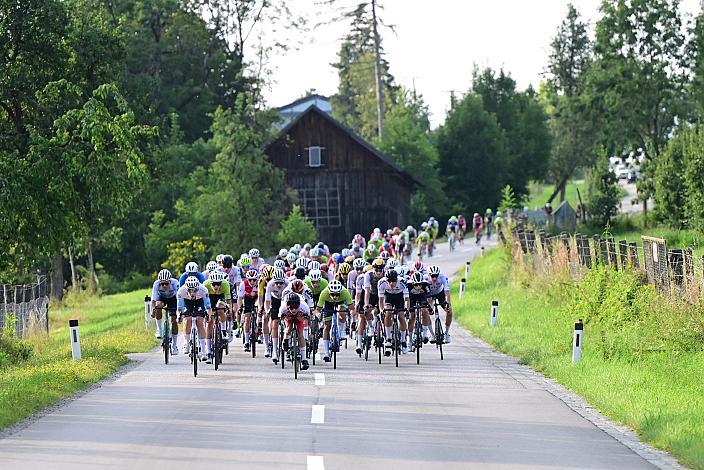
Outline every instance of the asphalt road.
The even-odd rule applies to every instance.
[[[492,351],[455,326],[452,344],[446,346],[445,361],[441,361],[434,346],[422,349],[421,365],[415,365],[415,355],[402,356],[399,369],[389,360],[364,362],[350,349],[339,354],[337,371],[321,361],[294,381],[292,368],[282,370],[263,357],[252,358],[241,351],[231,352],[218,372],[202,364],[198,378],[194,378],[186,356],[180,355],[166,367],[159,352],[134,355],[141,363],[131,371],[34,422],[0,442],[0,469],[194,469],[349,469],[390,468],[394,470],[493,468],[510,469],[565,468],[653,468],[648,462],[568,408],[539,382],[514,373],[515,361]],[[480,252],[472,243],[462,246],[451,256],[446,245],[440,247],[439,255],[432,260],[451,272]]]

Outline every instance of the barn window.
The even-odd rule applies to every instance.
[[[338,188],[298,188],[299,202],[307,218],[313,221],[317,228],[332,228],[341,226],[340,206],[339,193]]]
[[[322,157],[322,153],[323,147],[315,146],[307,148],[308,152],[308,167],[319,167],[323,165]]]

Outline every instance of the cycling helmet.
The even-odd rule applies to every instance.
[[[400,234],[401,231],[399,227],[395,226],[392,231],[394,235],[396,235]]]
[[[275,269],[274,266],[268,265],[267,265],[263,268],[262,273],[262,275],[269,281],[272,277]]]
[[[389,242],[384,242],[382,245],[382,247],[383,249],[388,251],[390,249],[390,245]]]
[[[395,268],[399,273],[402,276],[406,276],[409,272],[409,267],[406,265],[400,265]]]
[[[301,293],[304,291],[305,287],[303,281],[299,279],[296,279],[291,282],[290,287],[292,291],[297,293]]]
[[[392,229],[387,229],[386,232],[386,236],[389,237],[393,235],[393,233]]]
[[[293,293],[288,294],[286,301],[287,306],[296,308],[300,306],[301,302],[301,300],[300,296],[296,293],[291,292]]]
[[[496,216],[501,216],[502,214],[502,212],[501,211],[497,211],[496,214]]]
[[[243,256],[242,256],[238,262],[238,263],[241,267],[246,268],[250,266],[251,265],[251,261],[249,257],[250,256],[245,255]]]
[[[439,266],[435,265],[432,265],[428,267],[428,273],[433,276],[437,276],[440,274],[440,270]]]
[[[371,271],[373,268],[371,264],[366,264],[363,269],[364,274],[365,273]]]
[[[428,223],[426,222],[422,222],[421,227],[423,229],[427,228],[428,227]]]
[[[309,260],[307,258],[301,257],[296,260],[296,267],[301,267],[306,268],[308,265]]]
[[[386,267],[389,269],[393,269],[397,267],[398,265],[398,261],[394,258],[389,258],[386,263]]]
[[[351,265],[353,264],[355,259],[354,256],[349,255],[344,258],[344,262]]]
[[[341,254],[337,253],[334,253],[331,257],[333,262],[336,264],[340,264],[340,263],[344,262],[344,258]]]
[[[351,255],[351,251],[349,248],[345,248],[340,251],[342,252],[340,252],[343,258],[344,259],[350,256]]]
[[[319,270],[311,270],[309,273],[309,278],[311,282],[316,282],[321,280],[322,278],[322,272]]]
[[[387,281],[394,282],[395,282],[398,280],[399,274],[396,270],[389,270],[386,275]]]
[[[492,212],[493,211],[489,208],[487,208],[485,212],[487,214],[491,214]],[[545,205],[549,207],[550,204],[549,203],[545,203],[547,204]]]
[[[197,263],[193,262],[190,262],[186,264],[185,268],[185,272],[188,273],[193,273],[198,272],[198,267]]]
[[[286,259],[291,263],[295,262],[297,257],[296,253],[290,252],[286,255]]]
[[[273,272],[273,277],[272,277],[275,282],[280,282],[285,280],[285,273],[283,269],[275,269]]]
[[[254,280],[258,279],[259,275],[259,272],[255,269],[249,269],[246,274],[246,278],[250,280]]]
[[[166,269],[163,269],[159,271],[158,276],[157,276],[159,281],[169,281],[172,277],[172,275],[170,271]]]
[[[329,293],[332,294],[339,294],[342,292],[343,286],[341,282],[336,280],[333,280],[328,286]]]
[[[213,283],[218,283],[224,281],[226,277],[226,273],[219,271],[212,271],[209,276],[209,280]]]
[[[252,259],[259,258],[260,254],[259,250],[256,248],[251,248],[248,253],[250,258]]]
[[[275,268],[280,269],[284,269],[286,266],[286,264],[284,260],[278,259],[280,260],[275,260],[274,265]]]
[[[385,264],[384,260],[380,259],[376,259],[372,261],[372,266],[374,270],[381,270],[384,268]]]
[[[412,276],[411,277],[411,283],[415,284],[419,284],[424,282],[425,280],[423,274],[420,272],[414,272]]]
[[[379,234],[381,233],[381,229],[377,227],[376,226],[373,230],[374,235],[375,234]]]
[[[233,260],[232,256],[228,255],[224,255],[226,256],[223,256],[222,263],[223,267],[227,268],[231,268],[233,265]]]
[[[420,261],[416,261],[414,264],[413,269],[414,271],[419,272],[423,272],[425,268],[423,263]]]
[[[382,251],[380,255],[380,258],[385,261],[389,259],[390,257],[390,255],[388,251]]]
[[[188,289],[196,289],[200,286],[200,282],[197,277],[193,276],[190,276],[186,278],[185,284]]]
[[[206,270],[209,272],[214,271],[216,268],[217,270],[218,265],[216,261],[209,261],[206,265]]]
[[[430,222],[434,222],[435,220],[436,219],[432,216],[431,216],[428,221],[430,224]]]
[[[366,264],[366,263],[363,258],[357,258],[353,261],[353,265],[355,269],[363,269]]]
[[[449,220],[454,223],[455,222],[457,222],[457,217],[455,216],[451,216]]]
[[[303,247],[304,250],[310,250],[312,247],[313,246],[309,243],[305,243]]]
[[[306,275],[306,269],[303,267],[299,267],[295,269],[294,274],[295,278],[302,280],[305,279]]]
[[[375,253],[376,251],[376,246],[372,244],[371,244],[367,247],[367,251],[371,254]]]
[[[345,263],[340,264],[338,270],[339,273],[344,275],[349,274],[349,273],[351,270],[351,265],[345,262]]]
[[[226,255],[222,254],[218,254],[215,259],[216,263],[218,264],[222,264],[224,256]]]
[[[406,227],[406,231],[409,232],[413,232],[414,230],[413,226],[410,225]]]
[[[376,243],[379,239],[379,237],[377,233],[374,233],[371,238],[370,241],[374,243]]]
[[[321,268],[321,263],[317,261],[310,261],[308,264],[309,271],[310,270],[320,270]]]

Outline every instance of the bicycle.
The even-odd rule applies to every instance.
[[[160,309],[166,314],[162,313],[164,322],[162,338],[162,342],[161,346],[164,353],[164,360],[166,365],[168,365],[171,352],[172,343],[173,339],[171,333],[171,317],[170,315],[173,311],[175,315],[175,309],[168,310],[166,309]]]
[[[313,366],[316,362],[316,355],[318,351],[319,337],[319,321],[316,315],[313,314],[310,321],[309,336],[308,340],[309,344],[307,350],[307,357],[312,358]]]
[[[346,306],[343,306],[338,304],[333,312],[332,323],[330,334],[330,344],[332,355],[333,369],[336,369],[336,356],[340,349],[340,336],[338,320],[338,314],[342,312],[346,312],[348,310]],[[346,338],[344,343],[347,343]]]
[[[444,357],[442,345],[444,344],[444,333],[442,323],[438,308],[439,302],[436,298],[433,307],[435,318],[434,322],[435,324],[434,333],[434,337],[433,341],[436,345],[436,349],[439,349],[441,360],[444,360]]]
[[[186,309],[182,316],[187,316],[191,317],[190,347],[189,354],[190,358],[193,368],[194,377],[197,377],[198,369],[198,364],[199,360],[198,355],[198,343],[197,320],[198,316],[195,308],[189,308],[191,309]]]
[[[294,370],[294,378],[297,379],[301,361],[298,340],[298,332],[295,319],[292,323],[290,343],[289,342],[288,352],[290,356],[290,362],[292,362]],[[283,326],[280,330],[281,344],[280,348],[281,368],[284,369],[286,360],[284,355],[286,351],[284,347],[283,332]]]
[[[373,315],[373,335],[375,348],[378,353],[378,363],[381,364],[382,360],[384,346],[383,325],[383,321],[380,313],[378,308],[374,308],[375,312]],[[369,348],[370,350],[371,344],[371,340],[368,342],[370,343]],[[366,354],[368,355],[368,349]]]
[[[450,231],[448,235],[448,243],[449,241],[450,252],[452,252],[455,250],[455,246],[456,238],[454,231]]]
[[[228,311],[228,307],[213,307],[213,319],[214,323],[212,345],[214,369],[218,370],[223,358],[223,350],[227,348],[227,342],[223,340],[222,331],[218,315],[218,311]]]
[[[250,335],[249,340],[252,357],[255,358],[256,356],[256,347],[258,340],[257,336],[259,328],[258,327],[258,313],[255,309],[249,313],[251,315],[250,326]]]
[[[384,313],[391,313],[393,317],[392,320],[392,347],[394,352],[395,360],[395,366],[398,367],[398,361],[399,355],[401,348],[401,342],[399,325],[398,318],[398,311],[401,309],[395,308],[384,308]]]
[[[422,318],[423,316],[422,311],[428,307],[427,302],[426,304],[416,305],[411,309],[415,312],[415,320],[414,327],[412,335],[412,343],[416,353],[417,365],[421,364],[420,363],[420,349],[423,345],[423,335]]]

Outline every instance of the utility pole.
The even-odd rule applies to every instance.
[[[382,86],[381,69],[380,44],[380,38],[378,30],[378,22],[376,12],[376,6],[377,0],[371,0],[372,12],[372,23],[374,40],[375,54],[375,64],[376,94],[377,105],[378,125],[378,136],[381,140],[383,136],[384,116],[384,103]]]

